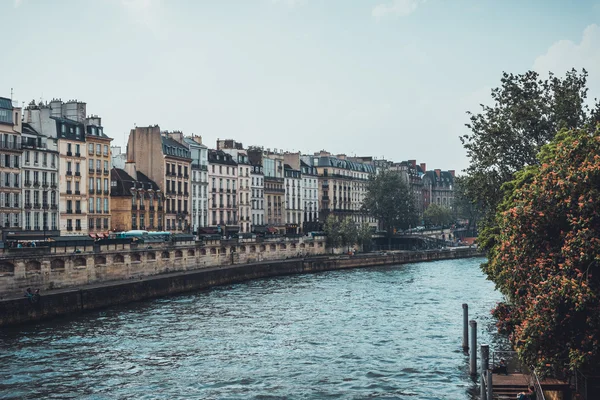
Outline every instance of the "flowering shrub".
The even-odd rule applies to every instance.
[[[553,367],[566,371],[577,369],[598,369],[600,362],[600,128],[593,133],[583,130],[561,131],[551,143],[543,147],[539,155],[540,166],[528,167],[516,175],[516,179],[504,187],[507,194],[496,217],[497,228],[488,263],[483,266],[484,270],[509,300],[507,304],[501,302],[493,311],[501,331],[508,333],[521,359],[541,372],[549,372]]]

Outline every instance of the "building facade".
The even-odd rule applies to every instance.
[[[266,229],[265,220],[264,197],[264,177],[262,163],[251,163],[250,177],[251,183],[251,207],[252,231],[256,233],[264,233]]]
[[[165,230],[175,232],[191,232],[189,200],[191,161],[189,149],[183,142],[183,134],[179,132],[161,132],[159,125],[149,127],[137,127],[130,132],[127,148],[127,161],[135,163],[137,170],[157,184],[164,194],[165,199],[164,206],[164,224]]]
[[[21,206],[22,202],[21,195],[21,157],[22,153],[21,142],[21,109],[13,106],[12,100],[7,98],[0,98],[0,229],[2,233],[2,240],[6,240],[9,233],[21,230]]]
[[[302,179],[300,170],[292,168],[289,164],[284,164],[284,176],[285,198],[285,226],[287,235],[292,235],[299,234],[303,225],[303,216],[302,186]]]
[[[429,204],[434,203],[443,207],[453,210],[454,206],[454,193],[455,189],[454,184],[455,170],[443,171],[440,169],[434,169],[436,170],[426,172],[423,181],[424,194],[423,199],[425,209]]]
[[[237,171],[238,166],[231,155],[220,150],[208,150],[209,182],[209,225],[213,232],[226,236],[239,232],[237,193],[238,176]]]
[[[322,230],[321,222],[319,216],[319,195],[318,174],[316,168],[302,161],[300,165],[302,178],[302,199],[304,212],[302,229],[305,233],[313,231],[318,231]]]
[[[229,139],[227,140],[217,140],[217,149],[231,155],[233,159],[237,164],[238,189],[237,193],[239,228],[240,233],[252,233],[251,208],[251,187],[250,183],[251,179],[250,174],[251,166],[247,152],[241,143]]]
[[[88,193],[88,230],[89,234],[102,232],[107,234],[111,226],[111,206],[110,185],[112,164],[111,149],[110,144],[112,140],[103,131],[100,118],[96,116],[87,118],[86,134],[88,185],[87,183]]]
[[[208,226],[208,148],[203,144],[200,136],[184,137],[184,143],[190,148],[191,166],[192,175],[191,178],[191,226],[193,234],[199,234],[201,229]]]
[[[143,174],[136,171],[134,163],[127,163],[125,169],[117,168],[112,168],[111,173],[111,224],[111,231],[118,231],[139,230],[163,231],[164,211],[164,196],[158,185]]]
[[[27,123],[23,123],[22,132],[23,164],[22,169],[22,186],[23,212],[22,216],[23,226],[22,238],[32,240],[44,240],[48,237],[58,236],[60,232],[59,227],[59,196],[58,183],[59,179],[58,170],[58,142],[56,138],[47,137],[38,133]]]

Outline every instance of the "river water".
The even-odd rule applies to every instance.
[[[272,278],[216,288],[207,291],[148,301],[48,322],[0,330],[0,398],[168,399],[471,399],[476,388],[468,373],[468,357],[461,351],[462,319],[462,302],[470,303],[470,317],[478,320],[480,338],[496,347],[503,345],[503,339],[496,336],[489,311],[500,298],[492,283],[486,280],[479,268],[482,259],[463,259]]]

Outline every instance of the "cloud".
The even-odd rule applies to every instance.
[[[159,25],[161,18],[160,19],[161,0],[120,0],[121,5],[130,15],[133,20],[139,24],[143,25],[148,28],[156,34],[158,33]]]
[[[286,5],[290,8],[292,8],[303,5],[305,4],[306,0],[271,0],[272,4],[281,4]]]
[[[424,3],[426,0],[392,0],[391,2],[385,3],[380,4],[374,7],[372,11],[372,16],[379,19],[385,17],[389,16],[402,17],[407,16],[411,14],[418,8],[419,4]]]
[[[18,8],[23,2],[23,0],[14,0],[14,8]]]
[[[561,40],[556,42],[550,46],[545,54],[537,57],[534,62],[533,69],[539,73],[544,75],[551,71],[557,75],[564,75],[565,72],[573,68],[580,70],[584,68],[589,72],[588,85],[592,96],[600,96],[600,26],[593,24],[585,27],[580,43],[575,43],[570,40]]]

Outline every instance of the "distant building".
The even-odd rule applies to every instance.
[[[455,175],[455,170],[443,171],[440,169],[434,169],[436,170],[426,172],[423,181],[423,185],[425,194],[424,199],[424,207],[426,208],[429,204],[434,203],[441,206],[446,207],[452,210],[454,207],[454,197],[455,187],[454,183]]]
[[[108,234],[111,224],[111,215],[110,176],[112,167],[111,156],[111,148],[110,144],[112,140],[103,131],[101,120],[98,116],[92,116],[87,118],[86,134],[88,173],[88,231],[90,234],[103,232]]]
[[[163,217],[164,213],[164,195],[157,184],[141,172],[137,172],[134,163],[127,163],[124,169],[114,167],[111,171],[111,193],[110,191],[112,209],[111,230],[116,231],[140,230],[159,231],[164,231]],[[96,236],[93,232],[91,236]]]
[[[319,194],[318,175],[317,168],[302,161],[300,165],[302,177],[302,198],[304,214],[302,232],[320,231],[322,228],[322,222],[319,216]]]
[[[250,159],[251,192],[251,204],[252,232],[263,233],[266,231],[265,219],[264,196],[264,178],[262,162],[253,162]]]
[[[424,200],[425,194],[423,180],[426,170],[426,163],[417,164],[416,160],[409,160],[407,161],[403,161],[399,163],[394,163],[391,168],[401,173],[402,177],[409,187],[410,192],[412,193],[416,209],[421,217],[426,207]]]
[[[301,170],[292,168],[289,164],[284,164],[285,206],[285,222],[286,234],[296,234],[300,233],[303,223],[303,214],[302,191],[301,187],[302,185]]]
[[[137,127],[130,132],[127,148],[127,161],[135,163],[136,169],[158,185],[165,197],[165,208],[164,212],[165,230],[176,232],[187,232],[191,231],[189,207],[189,197],[191,161],[189,148],[183,144],[183,134],[179,132],[161,132],[159,125],[147,127]]]
[[[208,148],[203,144],[200,136],[184,137],[184,143],[189,147],[190,151],[192,176],[191,179],[191,220],[192,232],[199,234],[201,229],[208,226]]]
[[[231,155],[233,159],[237,164],[238,190],[237,196],[238,202],[238,212],[240,233],[252,233],[251,212],[251,179],[250,175],[251,167],[247,152],[243,147],[243,144],[230,139],[228,140],[217,140],[217,149]]]
[[[2,239],[6,241],[8,233],[21,230],[21,179],[20,174],[22,149],[21,144],[21,108],[14,107],[11,99],[5,98],[0,98],[0,229],[2,233]]]
[[[209,225],[212,229],[212,232],[218,233],[224,236],[239,232],[238,209],[237,199],[238,165],[231,154],[226,153],[221,150],[208,150],[209,178]]]
[[[256,147],[248,151],[251,164],[262,163],[264,178],[264,206],[266,230],[271,233],[277,233],[284,234],[286,230],[284,219],[285,210],[284,161],[284,155],[276,151],[265,150]]]

